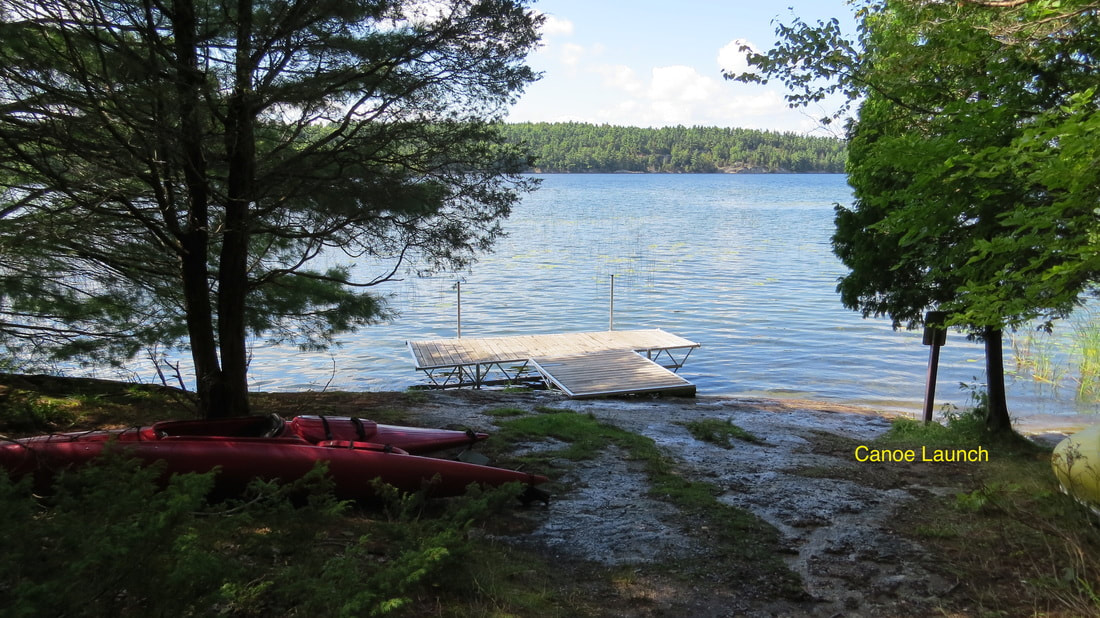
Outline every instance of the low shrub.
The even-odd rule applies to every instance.
[[[229,501],[209,502],[214,473],[175,475],[164,485],[160,467],[147,467],[116,453],[90,466],[60,476],[47,498],[36,496],[27,480],[14,482],[0,472],[0,529],[5,530],[5,546],[0,562],[0,590],[8,616],[77,615],[227,615],[242,616],[305,615],[349,616],[390,614],[409,604],[421,591],[441,579],[454,579],[455,563],[470,551],[469,528],[514,501],[518,486],[483,492],[474,490],[464,498],[436,502],[390,490],[381,491],[380,505],[369,511],[335,500],[322,469],[291,485],[256,481],[244,495]]]

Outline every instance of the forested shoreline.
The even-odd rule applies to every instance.
[[[683,127],[646,128],[569,122],[565,123],[510,123],[502,125],[502,131],[507,140],[525,145],[533,157],[532,171],[543,173],[612,173],[616,172],[681,173],[844,173],[847,144],[841,139],[747,129],[712,127]]]

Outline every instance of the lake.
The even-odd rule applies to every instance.
[[[608,329],[610,284],[614,274],[614,328],[623,329],[658,327],[701,343],[680,373],[698,386],[699,395],[795,397],[915,412],[922,406],[929,349],[922,345],[920,332],[894,332],[886,319],[864,319],[841,305],[834,286],[845,270],[831,252],[833,204],[852,201],[844,175],[542,175],[542,187],[525,198],[505,224],[508,236],[467,272],[423,278],[410,274],[385,288],[398,318],[344,337],[340,348],[323,354],[255,345],[251,382],[255,390],[395,390],[426,382],[414,369],[405,341],[456,336],[457,282],[461,282],[462,336],[471,337]],[[984,381],[984,350],[953,331],[942,351],[936,404],[968,405],[971,389]],[[1015,416],[1074,415],[1100,410],[1096,401],[1080,401],[1072,384],[1057,386],[1030,378],[1030,369],[1013,378],[1009,387],[1010,410]],[[1028,336],[1028,344],[1056,351],[1054,361],[1066,363],[1067,334],[1045,342]],[[1012,340],[1006,341],[1006,370],[1014,370]]]

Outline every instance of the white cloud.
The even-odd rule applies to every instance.
[[[747,55],[751,53],[760,53],[758,49],[750,42],[744,39],[735,39],[719,50],[717,58],[718,65],[722,70],[735,75],[749,71],[751,68],[747,62]]]
[[[553,36],[568,36],[573,34],[574,26],[570,20],[559,18],[553,15],[547,14],[542,14],[546,17],[540,32],[544,37]]]
[[[573,24],[567,20],[549,16],[543,32],[560,38],[544,37],[545,46],[538,52],[540,68],[545,71],[544,80],[530,87],[530,97],[523,97],[509,116],[513,121],[572,121],[650,127],[677,125],[721,126],[811,133],[818,125],[804,110],[789,110],[779,86],[739,83],[724,79],[718,69],[678,64],[646,65],[617,62],[622,51],[591,40],[581,44],[573,40]],[[757,48],[745,39],[734,39],[719,49],[714,56],[719,69],[734,73],[747,72],[746,52]]]
[[[760,89],[754,93],[737,95],[731,94],[727,106],[732,110],[736,110],[743,114],[750,115],[756,115],[771,114],[779,110],[787,108],[787,104],[780,93],[774,90],[766,89]]]
[[[644,89],[644,84],[637,76],[633,69],[624,65],[600,65],[594,68],[594,71],[602,76],[604,85],[627,93],[631,95],[639,95]]]
[[[571,67],[575,67],[579,65],[585,56],[586,52],[583,46],[573,43],[566,43],[561,48],[559,55],[560,61],[564,64]]]
[[[718,84],[715,79],[700,74],[694,68],[681,65],[676,66],[656,67],[652,69],[650,86],[648,92],[648,96],[652,101],[662,103],[694,103],[705,102],[718,94]]]

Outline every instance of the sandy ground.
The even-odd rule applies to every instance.
[[[533,408],[539,404],[592,414],[600,420],[650,438],[691,477],[722,488],[722,501],[751,511],[780,530],[789,567],[801,576],[809,601],[792,605],[765,600],[755,603],[731,597],[719,588],[703,586],[665,590],[648,613],[623,615],[674,615],[685,611],[697,616],[768,615],[860,616],[936,614],[937,600],[957,584],[924,569],[925,550],[891,531],[891,515],[901,508],[919,508],[921,497],[955,491],[934,485],[934,475],[903,481],[855,482],[838,478],[818,478],[794,471],[852,469],[854,479],[861,475],[850,444],[870,440],[889,429],[889,419],[862,409],[802,401],[713,398],[573,401],[545,391],[499,397],[486,392],[431,392],[420,412],[425,423],[455,423],[492,431],[492,418],[482,412],[505,405]],[[572,489],[527,515],[535,519],[535,530],[521,542],[535,544],[564,562],[577,561],[608,567],[649,564],[673,558],[690,558],[707,540],[706,530],[684,530],[674,506],[648,497],[645,474],[612,451],[598,460],[577,464],[562,481]],[[763,440],[760,444],[737,442],[731,450],[696,440],[678,422],[703,418],[727,419]],[[836,435],[843,447],[820,447]]]

